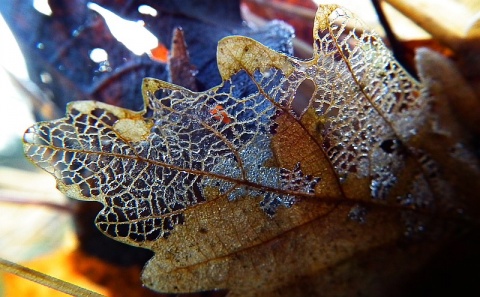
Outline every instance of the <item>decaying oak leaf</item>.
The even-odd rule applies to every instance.
[[[420,267],[445,239],[450,238],[458,221],[467,224],[466,206],[473,216],[479,211],[470,204],[478,190],[478,165],[469,152],[455,123],[422,85],[411,78],[393,58],[378,36],[369,31],[346,31],[347,27],[361,27],[359,21],[341,8],[333,5],[319,7],[315,22],[313,59],[302,61],[273,51],[251,39],[240,37],[224,38],[218,46],[218,66],[225,83],[204,92],[196,92],[155,79],[144,79],[145,110],[136,112],[92,101],[70,103],[64,119],[39,123],[27,130],[24,139],[26,156],[56,177],[58,188],[71,198],[104,203],[95,223],[105,234],[125,243],[153,250],[155,255],[144,268],[143,281],[148,287],[161,292],[191,292],[226,288],[231,296],[262,295],[320,295],[337,296],[358,294],[383,296],[399,279]],[[299,98],[295,92],[303,85],[314,86],[311,98]]]

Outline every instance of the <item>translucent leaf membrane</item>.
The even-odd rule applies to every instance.
[[[379,261],[370,252],[385,246],[395,247],[387,254],[400,259],[412,257],[409,248],[396,248],[396,243],[406,234],[412,238],[430,226],[434,235],[443,230],[437,219],[457,208],[478,189],[475,185],[476,172],[461,168],[466,158],[453,158],[452,149],[460,150],[460,134],[447,130],[455,125],[422,85],[409,76],[395,60],[377,35],[367,29],[350,14],[337,6],[321,6],[315,21],[313,59],[302,61],[273,51],[251,39],[237,36],[223,39],[218,46],[218,64],[224,83],[204,92],[196,92],[152,78],[145,79],[143,85],[145,110],[136,112],[92,101],[70,103],[65,119],[36,124],[26,132],[24,139],[26,156],[55,176],[59,189],[72,198],[102,202],[105,206],[96,219],[97,225],[105,234],[123,242],[152,249],[156,254],[144,269],[143,281],[149,287],[162,292],[190,292],[220,288],[231,290],[231,295],[288,294],[290,285],[309,279],[309,286],[327,288],[333,286],[323,278],[309,278],[331,270],[340,273],[338,284],[361,275],[369,266],[355,266],[354,255],[361,253],[372,261]],[[369,293],[368,288],[343,286],[345,291]],[[311,88],[311,96],[304,98],[297,92],[299,88]],[[412,270],[426,258],[421,256],[407,267]],[[434,127],[444,118],[448,124],[440,131]],[[398,266],[385,268],[397,274]],[[366,271],[379,278],[377,271]],[[434,246],[426,246],[429,255]]]

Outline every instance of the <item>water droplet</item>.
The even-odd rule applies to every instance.
[[[272,75],[270,71],[264,71],[263,73],[262,71],[262,75],[264,78],[268,78]]]
[[[403,206],[410,207],[412,206],[414,202],[413,196],[412,194],[408,194],[404,196],[399,196],[397,197],[397,201]]]
[[[420,238],[421,235],[425,234],[426,228],[425,223],[423,220],[416,216],[411,212],[404,212],[406,213],[402,213],[402,221],[403,219],[405,225],[404,234],[406,237],[413,238]]]
[[[91,50],[89,55],[90,59],[96,63],[100,63],[105,61],[108,60],[108,54],[104,49],[100,48],[93,48],[95,49]]]
[[[313,66],[306,69],[306,71],[307,75],[311,77],[315,77],[316,75],[316,69],[317,71],[316,67]]]
[[[412,237],[420,235],[420,234],[425,232],[425,227],[423,224],[419,223],[418,223],[414,225],[407,225],[405,229],[404,234],[407,237]]]
[[[104,62],[100,62],[99,65],[98,71],[101,72],[108,72],[112,71],[112,67],[111,69],[110,65],[108,61],[102,61]]]
[[[35,143],[35,129],[32,127],[30,127],[24,134],[23,138],[24,142],[31,144]]]
[[[48,84],[52,82],[52,78],[50,74],[49,73],[44,71],[40,75],[40,79],[44,84]]]
[[[143,4],[138,7],[138,12],[142,14],[149,15],[155,17],[156,17],[158,13],[157,10],[152,7],[148,5]]]
[[[44,45],[44,44],[40,42],[36,44],[36,48],[42,50],[43,50],[45,46]]]
[[[353,206],[348,215],[348,218],[353,221],[355,221],[359,223],[365,223],[366,219],[365,217],[366,217],[367,212],[366,208],[358,204],[354,205],[356,206]]]

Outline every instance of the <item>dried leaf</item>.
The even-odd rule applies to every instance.
[[[195,66],[190,63],[190,59],[186,43],[184,38],[184,34],[182,28],[176,28],[173,33],[173,37],[170,56],[168,60],[169,72],[169,81],[173,83],[184,87],[189,89],[193,91],[198,91],[198,88],[196,84],[195,77],[198,71]]]
[[[461,49],[467,40],[466,36],[474,37],[474,30],[469,32],[469,28],[474,22],[478,11],[471,5],[457,1],[446,0],[441,2],[429,0],[419,0],[415,1],[407,0],[387,0],[386,2],[415,22],[419,26],[432,35],[437,40],[447,45],[451,48],[457,50]]]
[[[464,127],[472,130],[475,134],[480,134],[480,101],[477,97],[473,89],[463,77],[461,73],[455,64],[440,54],[427,48],[422,48],[418,50],[416,60],[420,74],[423,78],[424,83],[435,97],[441,99],[441,102],[448,102],[452,110],[458,118],[458,121],[462,122]]]
[[[190,292],[228,288],[230,296],[261,295],[354,295],[383,296],[396,280],[419,268],[445,239],[451,236],[457,223],[468,226],[469,216],[478,215],[478,206],[471,201],[478,191],[478,162],[463,141],[462,131],[425,87],[411,78],[395,60],[375,32],[345,31],[347,27],[357,27],[361,23],[337,5],[319,7],[314,26],[314,58],[303,61],[276,52],[249,38],[236,36],[223,39],[218,46],[218,65],[224,83],[204,92],[196,92],[152,78],[144,79],[145,110],[137,112],[93,101],[73,102],[67,107],[67,117],[55,121],[39,123],[28,130],[24,135],[25,153],[35,163],[56,177],[58,189],[72,198],[100,202],[105,206],[96,219],[98,228],[116,240],[155,251],[155,255],[145,267],[142,278],[146,286],[161,292]],[[310,98],[302,98],[295,92],[304,85],[314,86]]]

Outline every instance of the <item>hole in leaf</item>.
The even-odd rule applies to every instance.
[[[164,97],[165,97],[165,93],[163,89],[160,89],[154,92],[154,96],[156,99],[160,99]]]
[[[386,139],[388,140],[384,140],[380,145],[380,148],[386,153],[390,154],[396,152],[394,151],[399,151],[402,145],[400,141],[396,139]]]
[[[305,113],[309,106],[316,89],[315,83],[309,79],[305,79],[299,86],[291,104],[292,109],[297,117],[301,117]]]

